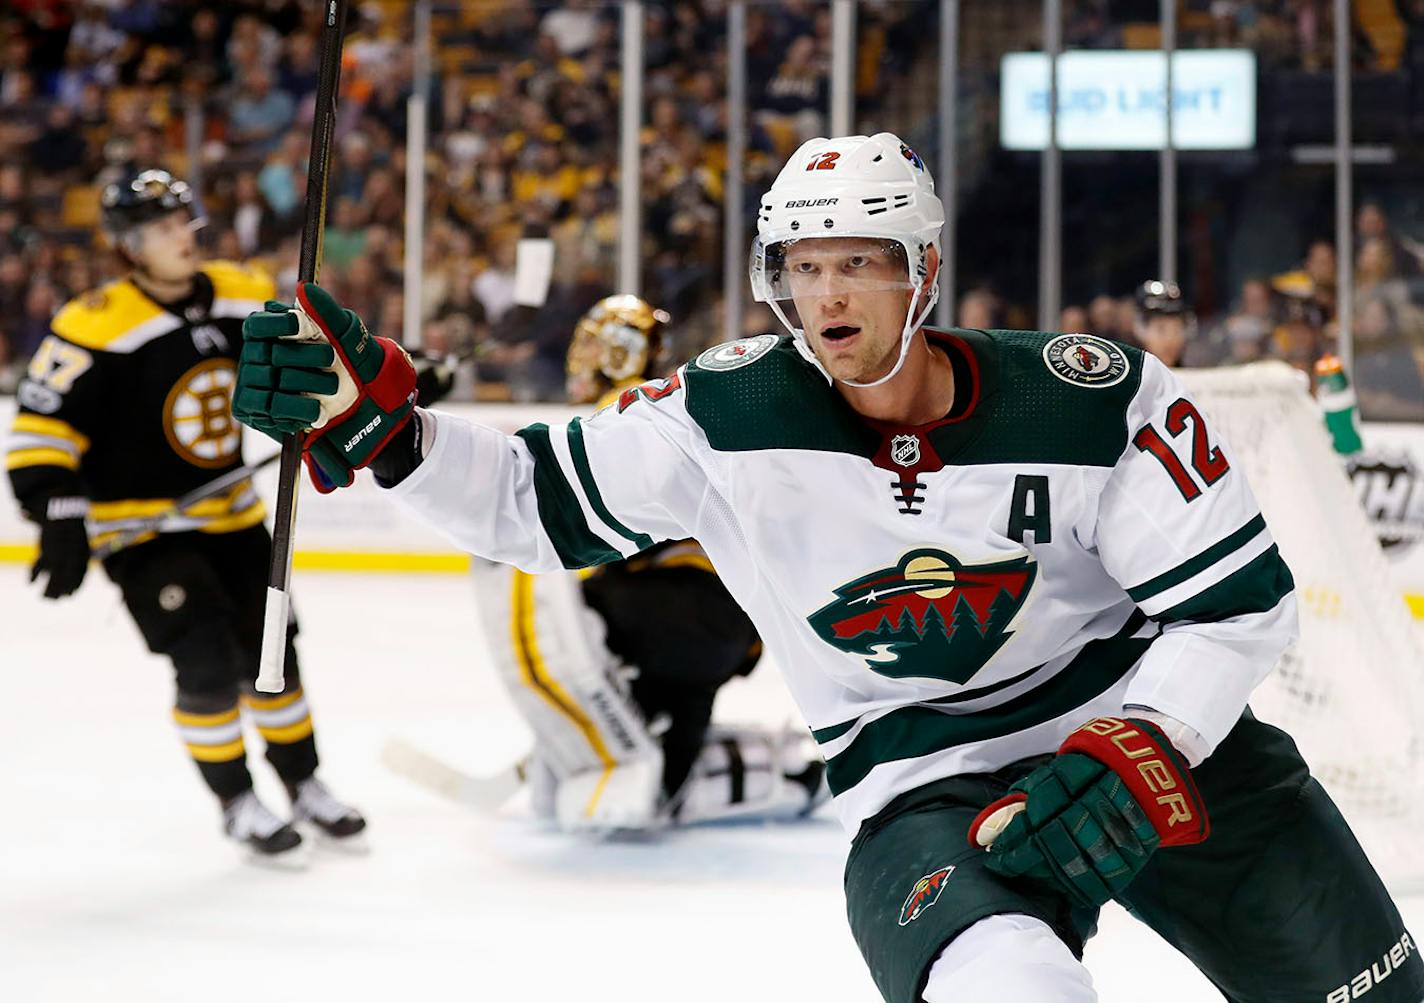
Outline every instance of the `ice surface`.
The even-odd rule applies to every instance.
[[[75,599],[49,604],[25,588],[22,568],[0,564],[0,660],[6,704],[0,740],[0,999],[9,1001],[309,1001],[619,1001],[623,1003],[756,1003],[773,1000],[874,1001],[878,998],[846,929],[839,877],[848,841],[829,817],[796,826],[744,826],[681,831],[647,844],[587,844],[536,829],[515,800],[500,818],[485,818],[427,793],[381,767],[378,756],[387,737],[400,736],[471,770],[492,771],[520,753],[527,735],[482,659],[471,588],[462,576],[298,575],[293,588],[302,630],[299,645],[328,784],[369,814],[371,854],[358,859],[321,851],[304,874],[280,873],[248,866],[219,834],[219,818],[170,724],[171,670],[145,651],[112,586],[96,571]],[[1159,1003],[1220,999],[1212,988],[1153,934],[1116,909],[1107,912],[1087,957],[1105,1003],[1138,1000],[1146,976]],[[778,678],[765,668],[728,688],[718,708],[721,717],[780,722],[793,713]],[[254,762],[259,788],[274,808],[286,806],[265,763]],[[1424,927],[1424,900],[1405,905],[1416,932]]]

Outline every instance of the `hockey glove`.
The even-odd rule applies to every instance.
[[[49,575],[42,595],[49,599],[58,599],[76,592],[86,576],[91,553],[85,518],[89,510],[89,501],[82,497],[51,497],[30,513],[40,524],[39,554],[31,570],[30,581],[35,582],[41,574]]]
[[[1099,907],[1128,886],[1157,848],[1197,844],[1209,835],[1209,820],[1185,760],[1154,724],[1141,720],[1103,717],[1089,722],[1069,736],[1054,758],[1011,787],[1008,795],[985,808],[969,827],[970,845],[988,849],[987,867],[1004,878],[1028,878],[1056,887],[1081,907]]]
[[[416,400],[416,372],[403,348],[387,338],[372,337],[357,314],[341,307],[323,288],[308,282],[299,288],[295,307],[270,301],[263,312],[251,314],[243,324],[244,341],[232,411],[237,420],[277,438],[286,433],[303,434],[303,457],[314,485],[323,493],[352,484],[355,470],[365,467],[409,419]]]

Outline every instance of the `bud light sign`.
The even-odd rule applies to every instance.
[[[1070,51],[1058,57],[1058,146],[1068,150],[1151,150],[1164,148],[1166,141],[1165,91],[1166,61],[1161,51],[1091,51]],[[1256,67],[1254,53],[1248,50],[1186,50],[1173,53],[1173,146],[1189,150],[1251,149],[1255,144]],[[1001,142],[1006,149],[1042,150],[1048,138],[1048,59],[1043,53],[1005,54],[1001,66]]]

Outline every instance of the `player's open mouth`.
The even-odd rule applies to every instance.
[[[861,332],[858,326],[846,326],[842,325],[825,328],[820,332],[820,336],[823,340],[833,343],[846,340]]]

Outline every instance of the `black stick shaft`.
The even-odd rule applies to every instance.
[[[298,266],[298,284],[316,281],[319,269],[326,212],[332,145],[335,126],[347,0],[322,0],[325,16],[319,44],[319,68],[308,170],[308,179]],[[268,604],[258,688],[270,692],[280,692],[283,687],[282,674],[287,626],[287,593],[290,582],[298,484],[302,452],[300,436],[293,434],[283,436],[269,578]]]

